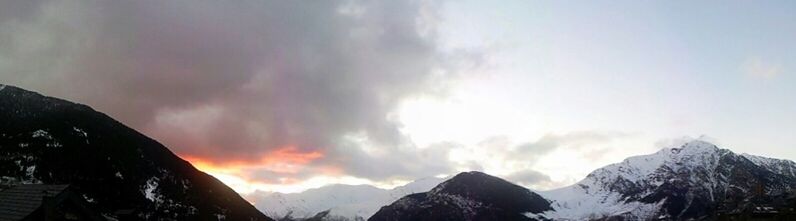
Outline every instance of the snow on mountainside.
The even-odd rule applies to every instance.
[[[653,154],[631,157],[620,163],[609,165],[594,171],[583,180],[571,186],[539,193],[552,202],[553,211],[545,212],[544,216],[556,219],[572,219],[577,220],[607,217],[639,218],[643,219],[658,218],[667,218],[682,219],[707,217],[728,201],[741,201],[764,197],[780,196],[793,193],[796,182],[794,175],[796,165],[792,161],[772,159],[745,154],[739,155],[725,149],[721,149],[710,143],[694,139],[677,148],[665,148]],[[754,189],[764,189],[763,193],[754,194]]]
[[[306,220],[329,220],[342,217],[352,221],[370,216],[369,220],[584,220],[715,220],[719,214],[738,213],[763,208],[793,209],[796,204],[796,175],[796,162],[735,153],[701,140],[694,140],[673,148],[666,148],[652,154],[632,157],[596,170],[574,185],[537,194],[501,179],[478,172],[462,173],[438,185],[427,192],[421,192],[439,181],[430,182],[422,188],[406,188],[417,191],[405,191],[386,197],[379,189],[367,186],[332,186],[311,190],[298,194],[273,194],[261,206],[280,211],[267,213],[279,217],[292,211],[295,217],[314,217]],[[407,195],[373,213],[375,207],[403,195]]]
[[[404,196],[429,190],[444,180],[443,178],[429,177],[414,181],[406,185],[387,190],[368,185],[331,185],[296,193],[268,193],[259,197],[254,195],[255,206],[268,215],[275,218],[283,218],[287,216],[300,219],[313,217],[324,211],[330,211],[325,215],[325,219],[350,220],[366,219],[375,213],[381,206],[386,205]]]
[[[755,164],[762,167],[766,168],[778,174],[789,176],[796,176],[796,165],[793,161],[787,160],[770,158],[752,155],[744,153],[742,156],[751,161]]]

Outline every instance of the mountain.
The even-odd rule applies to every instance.
[[[443,181],[443,178],[430,177],[417,180],[402,186],[391,189],[383,189],[368,185],[331,185],[308,190],[298,193],[264,193],[258,192],[246,197],[255,201],[255,206],[269,216],[286,220],[321,220],[363,220],[372,215],[382,206],[390,203],[406,195],[427,191]]]
[[[764,204],[768,206],[776,202],[784,202],[792,197],[796,188],[796,163],[786,160],[780,160],[744,154],[737,154],[704,141],[694,140],[675,148],[665,148],[653,154],[627,158],[622,162],[597,169],[575,185],[555,190],[539,193],[552,201],[553,210],[541,214],[550,218],[579,220],[605,218],[639,219],[643,220],[656,219],[715,219],[716,213],[746,211]]]
[[[535,214],[551,210],[550,203],[539,195],[527,189],[496,177],[479,172],[463,172],[438,185],[428,192],[412,194],[404,197],[387,206],[381,208],[378,212],[367,220],[372,221],[429,221],[464,220],[473,221],[502,220],[506,221],[513,220],[530,220],[545,219]]]
[[[99,112],[87,106],[49,97],[11,86],[0,85],[0,184],[9,185],[24,183],[69,184],[96,210],[111,218],[115,217],[118,212],[130,213],[138,219],[155,220],[271,220],[232,190],[216,179],[196,169],[190,164],[178,157],[161,144]]]
[[[693,140],[676,147],[663,149],[653,154],[631,157],[619,163],[609,165],[594,171],[583,180],[569,187],[535,193],[495,177],[478,172],[462,173],[424,193],[411,194],[383,207],[368,220],[375,221],[430,220],[615,220],[714,220],[758,212],[762,212],[772,217],[777,216],[774,211],[785,214],[779,218],[789,219],[796,218],[796,162],[736,153],[701,140]]]

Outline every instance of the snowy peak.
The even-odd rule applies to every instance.
[[[793,173],[796,169],[793,162],[746,155],[739,155],[705,141],[694,140],[676,147],[663,149],[653,154],[631,157],[619,163],[606,166],[594,171],[585,179],[572,186],[541,193],[551,201],[555,212],[546,213],[547,217],[566,219],[591,219],[597,214],[609,217],[619,217],[633,219],[647,219],[659,217],[667,217],[677,219],[704,218],[712,216],[722,203],[747,200],[757,197],[751,192],[762,189],[765,196],[778,196],[793,192],[796,180]]]
[[[587,180],[594,178],[600,178],[618,176],[633,182],[638,181],[655,172],[660,169],[670,169],[674,170],[702,166],[707,166],[710,164],[715,164],[719,157],[728,152],[728,150],[718,148],[717,146],[708,142],[699,140],[694,140],[685,143],[677,147],[669,148],[664,148],[654,154],[629,157],[620,163],[612,164],[594,171],[587,176]]]
[[[709,142],[702,140],[697,139],[686,142],[679,147],[681,148],[673,148],[679,151],[675,152],[682,152],[686,154],[709,154],[721,150],[716,145]]]
[[[383,189],[368,185],[330,185],[297,193],[256,193],[249,196],[256,202],[255,206],[271,217],[277,217],[286,220],[311,220],[315,219],[326,220],[360,220],[371,216],[382,206],[390,203],[404,196],[416,193],[426,192],[443,181],[444,178],[426,177],[392,189]]]
[[[681,144],[669,147],[663,148],[654,154],[654,155],[672,158],[680,158],[698,156],[710,155],[719,154],[726,150],[720,148],[714,144],[703,140],[696,139],[685,142]]]

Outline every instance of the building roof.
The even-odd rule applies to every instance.
[[[54,185],[32,184],[24,184],[10,187],[10,188],[0,191],[0,221],[15,221],[20,220],[32,213],[42,205],[42,201],[45,196],[51,197],[55,197],[66,189],[69,185]]]

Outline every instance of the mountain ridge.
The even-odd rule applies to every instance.
[[[724,202],[731,199],[735,201],[753,200],[752,190],[762,188],[767,196],[779,196],[785,194],[792,194],[796,183],[796,177],[787,174],[790,170],[780,168],[790,168],[796,164],[791,161],[776,160],[778,167],[763,167],[748,159],[751,155],[744,156],[701,140],[693,140],[675,148],[665,148],[652,154],[630,157],[619,163],[611,164],[594,171],[581,181],[573,185],[553,190],[540,192],[546,198],[552,200],[555,211],[544,214],[548,217],[562,219],[581,219],[599,217],[648,218],[699,219],[711,217]],[[768,158],[759,157],[761,161]],[[790,165],[785,167],[780,164]]]
[[[181,159],[161,144],[89,106],[47,96],[10,85],[1,85],[0,90],[0,122],[4,122],[0,131],[0,182],[9,185],[26,183],[67,184],[74,186],[93,207],[107,217],[116,217],[115,212],[121,210],[132,210],[138,219],[180,220],[217,220],[221,218],[236,220],[271,220],[252,206],[231,189],[212,176],[198,170],[188,162]]]

